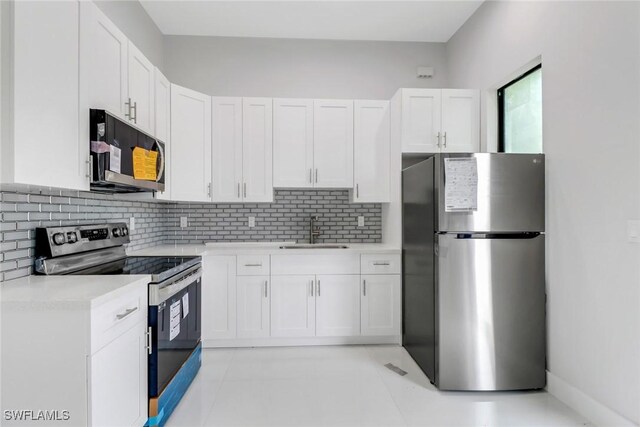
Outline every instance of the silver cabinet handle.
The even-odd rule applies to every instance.
[[[373,262],[373,265],[376,266],[388,266],[391,264],[388,262]]]
[[[315,183],[318,183],[318,170],[316,167],[315,172]]]
[[[321,290],[320,285],[320,281],[318,278],[317,283],[317,296],[320,296],[321,295],[320,288]]]
[[[437,147],[439,148],[440,146],[441,132],[438,132],[437,135]]]
[[[262,263],[252,263],[248,264],[244,264],[245,267],[261,267],[262,265]]]
[[[238,182],[237,185],[237,197],[240,198],[240,182]]]
[[[447,144],[447,132],[444,132],[443,137],[443,147],[446,148]]]
[[[309,171],[309,183],[313,183],[312,172],[313,174],[312,169],[313,168],[310,168]]]
[[[310,294],[313,298],[314,294],[314,282],[312,279],[310,282]]]
[[[126,310],[122,313],[115,316],[119,320],[123,319],[133,313],[138,310],[138,308],[137,306]]]
[[[134,102],[132,108],[131,106],[131,111],[132,109],[134,114],[135,112],[135,115],[132,115],[131,118],[133,120],[134,124],[137,124],[137,102]]]
[[[146,341],[148,354],[152,354],[152,327],[148,327],[147,329],[146,336],[147,340]]]
[[[366,280],[363,279],[363,296],[366,296]]]
[[[87,170],[86,177],[88,178],[92,178],[93,166],[93,160],[92,156],[89,156],[89,159],[86,161],[87,165]]]
[[[243,197],[246,198],[247,196],[247,186],[246,181],[243,185]]]
[[[131,98],[128,98],[127,102],[125,102],[125,103],[126,110],[124,114],[130,121],[131,119]]]
[[[207,188],[207,193],[208,197],[211,197],[212,187],[211,183],[208,183]]]
[[[356,184],[356,198],[359,198],[359,184]]]
[[[265,280],[264,285],[264,295],[266,299],[268,296],[268,282],[269,281]]]

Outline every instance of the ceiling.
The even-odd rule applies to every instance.
[[[162,32],[167,35],[181,35],[315,39],[398,41],[446,42],[482,4],[482,0],[468,1],[312,1],[295,0],[291,1],[176,1],[140,0],[141,4]]]

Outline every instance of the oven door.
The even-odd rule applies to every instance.
[[[200,265],[160,284],[151,284],[149,288],[149,309],[148,322],[151,330],[152,348],[149,358],[149,397],[158,397],[189,357],[200,341],[201,331],[201,270]]]

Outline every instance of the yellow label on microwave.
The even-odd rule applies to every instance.
[[[135,147],[133,150],[133,166],[134,178],[137,179],[155,181],[157,180],[157,162],[158,152],[149,150],[139,147]]]

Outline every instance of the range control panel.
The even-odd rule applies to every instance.
[[[50,258],[84,252],[99,249],[123,245],[130,242],[129,231],[127,223],[115,223],[111,224],[103,224],[79,226],[36,228],[36,257],[45,257]]]

